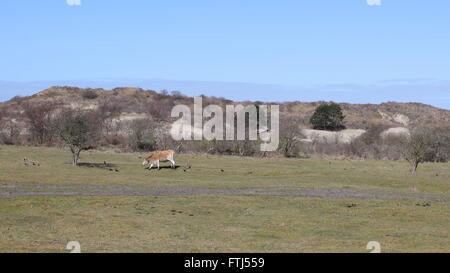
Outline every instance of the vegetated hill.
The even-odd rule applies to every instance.
[[[144,118],[146,114],[151,116],[162,115],[157,118],[169,118],[171,108],[177,104],[193,105],[193,98],[185,96],[176,91],[170,92],[159,92],[137,88],[116,88],[112,90],[96,89],[85,89],[74,87],[60,87],[56,86],[45,90],[29,97],[17,97],[0,104],[0,110],[4,118],[20,122],[22,119],[21,114],[25,105],[47,102],[58,104],[68,107],[83,109],[95,109],[102,104],[107,104],[111,106],[117,106],[121,112],[120,118],[125,119]],[[412,127],[420,125],[450,125],[450,111],[419,103],[404,103],[388,102],[380,104],[355,104],[341,103],[344,112],[346,128],[366,129],[375,124],[379,124],[389,127]],[[325,102],[297,102],[272,103],[279,104],[282,116],[295,118],[301,127],[309,127],[309,119],[312,115],[316,107]],[[260,102],[234,102],[223,98],[209,97],[203,96],[203,105],[215,104],[223,106],[229,104],[273,104]]]

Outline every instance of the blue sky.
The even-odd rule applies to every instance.
[[[164,79],[182,81],[249,83],[290,87],[289,91],[272,92],[263,96],[267,100],[293,100],[293,90],[298,90],[298,100],[302,100],[303,92],[317,92],[317,97],[311,99],[375,102],[372,98],[378,91],[372,87],[390,81],[408,82],[412,91],[392,88],[381,101],[409,99],[429,103],[427,96],[438,97],[433,104],[450,109],[450,84],[450,0],[382,0],[381,6],[369,6],[365,0],[282,0],[278,1],[254,0],[130,0],[81,0],[81,5],[68,5],[66,0],[2,0],[0,12],[0,81],[13,82],[65,81],[84,82],[99,78],[118,79]],[[260,99],[258,88],[250,88],[241,99],[251,98]],[[27,93],[0,88],[0,99],[11,97],[13,92]],[[331,96],[324,89],[339,85]],[[362,86],[361,91],[347,92],[349,87]],[[196,93],[193,89],[186,88],[185,93]],[[439,91],[433,91],[437,82],[440,87]],[[198,90],[202,93],[208,94],[208,90]],[[222,96],[227,97],[225,86]]]

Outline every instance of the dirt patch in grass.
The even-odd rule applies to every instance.
[[[116,196],[194,196],[217,195],[244,196],[260,195],[296,197],[312,197],[323,198],[346,199],[413,199],[435,201],[450,201],[450,196],[442,194],[397,193],[376,191],[344,189],[324,188],[219,188],[175,187],[116,186],[118,185],[106,186],[80,185],[57,185],[2,183],[0,186],[0,197],[41,196],[70,196],[74,195],[87,196],[103,196],[107,195]]]

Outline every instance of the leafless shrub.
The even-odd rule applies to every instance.
[[[293,157],[298,155],[300,146],[299,143],[300,130],[296,119],[292,118],[283,118],[280,123],[280,140],[279,151],[286,157]]]
[[[200,141],[194,141],[195,145],[194,146],[194,151],[200,153],[216,154],[216,140],[212,140],[210,141],[206,140],[202,140]]]
[[[120,103],[119,101],[112,99],[104,99],[100,101],[98,106],[97,111],[102,118],[105,119],[110,119],[118,117],[122,113],[123,109],[123,107]]]
[[[55,111],[58,109],[58,104],[51,102],[41,102],[43,103],[29,104],[23,104],[24,113],[23,114],[27,121],[28,126],[28,130],[30,134],[31,140],[35,143],[40,145],[51,142],[55,136],[53,124]]]
[[[127,141],[125,137],[117,134],[112,134],[114,135],[104,135],[101,139],[101,140],[98,144],[101,146],[126,146]]]
[[[391,126],[381,123],[373,123],[368,126],[366,133],[363,134],[360,139],[366,144],[368,145],[377,144],[381,144],[382,142],[381,133],[390,128]]]
[[[345,152],[346,156],[351,157],[363,158],[367,158],[369,156],[369,152],[368,145],[360,138],[358,138],[353,140],[348,144],[344,146],[345,148]]]
[[[450,159],[450,131],[448,127],[420,127],[413,130],[410,137],[403,143],[403,151],[404,157],[411,165],[413,174],[416,172],[419,165],[424,162],[448,162]]]
[[[222,140],[220,141],[215,141],[214,144],[214,152],[218,154],[225,155],[234,155],[236,154],[234,149],[236,148],[235,145],[234,141],[230,141]],[[246,150],[248,151],[243,151],[244,154],[253,154],[253,151],[250,151]],[[244,144],[244,149],[248,149],[248,145],[247,148]]]
[[[171,93],[170,93],[174,100],[183,99],[187,97],[184,95],[179,91],[173,90],[175,91],[171,91]]]
[[[174,105],[172,100],[168,99],[164,99],[164,100],[157,101],[153,101],[147,104],[146,106],[146,110],[147,114],[151,116],[154,120],[159,121],[165,121],[169,119],[170,117],[171,111]]]
[[[15,145],[20,144],[21,127],[15,122],[11,120],[7,121],[0,122],[0,143],[8,145]]]
[[[256,144],[257,146],[257,142],[255,141],[246,140],[243,140],[239,141],[235,141],[233,147],[233,153],[234,155],[243,156],[252,156],[256,154],[257,149]]]
[[[105,99],[100,101],[98,106],[96,110],[89,113],[91,121],[95,123],[99,128],[99,132],[104,133],[105,136],[108,136],[116,131],[114,127],[117,125],[114,120],[119,117],[122,112],[123,108],[122,107],[117,100],[113,99]]]
[[[170,134],[166,133],[157,133],[155,137],[156,147],[156,149],[161,150],[174,149],[180,145],[180,142],[173,140],[173,139]]]
[[[431,149],[433,157],[429,159],[429,161],[436,162],[446,162],[450,161],[450,126],[441,126],[436,128],[431,132],[433,133],[433,137],[431,145]]]
[[[411,170],[414,174],[417,171],[419,164],[426,161],[427,154],[430,150],[431,141],[429,133],[425,129],[421,128],[420,129],[416,129],[412,132],[410,137],[404,144],[404,155],[406,160],[410,163],[412,168]]]
[[[156,146],[156,142],[154,137],[153,132],[154,127],[152,121],[148,119],[138,119],[130,122],[128,126],[129,146],[133,151],[151,151],[155,150]]]
[[[155,101],[161,101],[167,99],[169,96],[169,92],[165,89],[164,89],[159,92],[160,93],[155,93],[153,97]]]

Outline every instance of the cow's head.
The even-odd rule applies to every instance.
[[[148,160],[146,159],[145,159],[142,164],[144,166],[148,164],[149,164]]]

